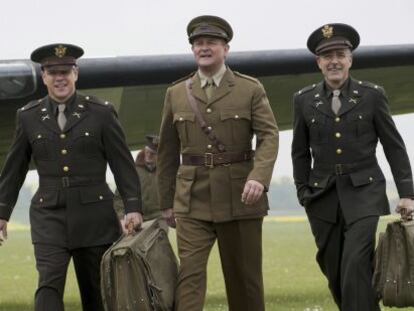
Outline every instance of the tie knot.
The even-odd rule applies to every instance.
[[[341,91],[339,90],[334,90],[333,92],[333,96],[338,97],[340,95]]]
[[[60,112],[64,112],[66,108],[66,104],[58,104],[58,111]]]
[[[214,86],[214,80],[212,78],[208,78],[207,81],[206,86],[209,87],[210,86]]]

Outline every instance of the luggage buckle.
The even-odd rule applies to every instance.
[[[214,161],[213,154],[211,153],[205,153],[204,156],[204,166],[211,168],[215,167],[214,166]]]

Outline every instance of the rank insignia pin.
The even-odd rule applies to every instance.
[[[74,112],[72,115],[77,117],[79,120],[80,116],[80,113]]]
[[[50,119],[49,115],[48,114],[43,116],[42,117],[42,121],[45,121],[46,119]]]

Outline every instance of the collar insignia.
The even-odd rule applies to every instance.
[[[350,98],[349,101],[351,103],[357,104],[357,99],[354,98]]]
[[[321,30],[324,37],[324,38],[328,39],[332,37],[334,33],[333,28],[332,26],[326,25],[325,24]]]
[[[320,97],[319,92],[318,94],[314,94],[316,95],[313,97],[318,98]]]
[[[324,104],[322,103],[324,102],[320,101],[315,104],[317,108],[319,105],[320,105]]]
[[[55,48],[55,55],[60,58],[64,57],[66,54],[67,48],[62,45],[59,45],[59,46]]]
[[[42,121],[45,121],[46,119],[50,119],[49,115],[48,114],[43,116],[42,117]]]
[[[78,117],[76,118],[80,118],[80,113],[74,112],[72,115]]]

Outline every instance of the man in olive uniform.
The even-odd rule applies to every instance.
[[[17,111],[17,121],[15,137],[0,177],[0,232],[7,235],[7,224],[28,170],[31,156],[39,175],[39,187],[31,202],[30,212],[31,232],[39,278],[38,287],[35,296],[35,311],[64,310],[63,297],[67,267],[72,256],[82,299],[83,310],[94,311],[103,310],[100,289],[100,261],[104,252],[120,235],[119,223],[113,208],[113,195],[105,180],[107,164],[111,167],[119,190],[124,200],[127,222],[131,222],[137,227],[142,223],[139,180],[119,122],[115,110],[111,104],[90,96],[84,96],[77,93],[75,86],[78,76],[78,68],[75,60],[82,55],[83,51],[80,47],[68,44],[53,44],[38,48],[31,55],[31,60],[41,64],[43,81],[47,88],[49,94],[40,100],[32,101]]]
[[[143,220],[146,221],[157,218],[161,215],[159,203],[156,179],[156,168],[157,154],[159,139],[158,135],[146,135],[145,137],[147,141],[145,147],[141,150],[138,153],[135,160],[135,167],[139,177],[142,196],[142,202]],[[123,228],[125,228],[125,218],[124,205],[118,190],[115,192],[114,203],[114,208],[121,222]]]
[[[176,296],[176,311],[199,311],[203,309],[206,290],[206,269],[208,257],[213,244],[217,239],[224,275],[230,311],[258,311],[265,310],[262,273],[262,221],[268,210],[267,192],[278,150],[278,128],[264,89],[258,80],[233,71],[224,64],[233,34],[232,28],[225,20],[214,16],[199,16],[190,21],[186,29],[199,70],[176,82],[167,90],[162,118],[158,156],[158,178],[161,210],[168,223],[177,228],[177,238],[180,266]],[[252,138],[255,134],[257,139],[255,154],[252,150]]]
[[[305,207],[318,249],[317,261],[328,280],[333,297],[340,310],[345,311],[365,310],[380,310],[371,284],[372,272],[371,262],[375,245],[375,237],[379,216],[389,214],[389,205],[385,190],[385,179],[376,159],[377,140],[381,142],[390,165],[400,198],[397,208],[404,218],[409,217],[413,210],[412,200],[414,196],[412,175],[408,156],[402,139],[396,128],[389,111],[387,98],[382,88],[369,82],[358,81],[348,75],[352,62],[352,51],[357,48],[360,39],[356,30],[349,25],[341,24],[329,24],[316,29],[310,36],[307,43],[309,50],[316,55],[316,61],[324,77],[322,82],[304,88],[294,95],[294,115],[292,153],[294,176],[299,201]]]

